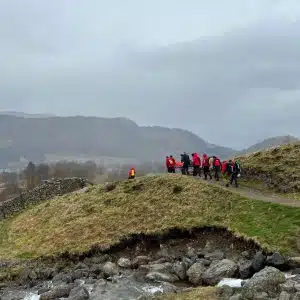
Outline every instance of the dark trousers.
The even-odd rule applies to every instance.
[[[185,175],[189,175],[189,173],[188,166],[183,166],[181,172],[182,170],[182,174]]]
[[[216,181],[219,181],[220,177],[221,168],[219,166],[215,166],[217,167],[214,167],[214,176]]]
[[[201,176],[201,170],[200,166],[193,166],[193,176],[197,176],[197,175]]]
[[[209,178],[212,179],[212,175],[211,175],[209,166],[204,166],[203,171],[204,169],[204,179],[207,180],[207,176],[211,177]]]
[[[230,178],[230,182],[229,182],[232,186],[234,182],[235,184],[235,186],[238,187],[238,180],[237,182],[238,177],[236,176],[239,174],[233,173],[232,173]]]
[[[135,175],[131,175],[127,178],[130,179],[135,179]]]
[[[173,167],[168,167],[168,173],[175,173],[175,168]]]

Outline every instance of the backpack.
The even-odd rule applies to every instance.
[[[241,168],[239,163],[237,162],[235,162],[236,173],[239,174],[241,173]]]
[[[226,171],[228,174],[232,174],[233,172],[233,165],[232,164],[228,162],[226,166]]]

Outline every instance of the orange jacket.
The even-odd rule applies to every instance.
[[[130,177],[135,176],[136,173],[135,168],[131,168],[129,171],[128,176]]]

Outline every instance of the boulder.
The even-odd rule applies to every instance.
[[[122,257],[118,260],[118,262],[117,263],[119,267],[126,268],[130,268],[132,267],[132,263],[130,259]]]
[[[90,272],[89,271],[89,270],[78,269],[76,270],[73,272],[72,271],[72,276],[73,280],[85,278],[89,277]]]
[[[148,256],[137,256],[133,261],[133,266],[137,267],[141,265],[145,265],[149,263],[151,260],[152,259]]]
[[[103,272],[103,265],[99,264],[94,264],[96,265],[91,266],[90,271],[90,273],[98,276],[99,275]]]
[[[275,267],[279,269],[285,269],[286,267],[287,261],[280,253],[276,252],[270,256],[267,257],[266,262],[267,265]]]
[[[190,282],[194,285],[201,285],[202,283],[202,277],[204,273],[206,270],[206,268],[202,262],[199,262],[194,264],[188,269],[187,274],[189,281]]]
[[[65,273],[59,273],[53,277],[52,282],[55,284],[53,285],[58,285],[59,283],[63,284],[61,283],[71,283],[73,282],[73,278],[71,274]]]
[[[207,253],[204,257],[206,259],[212,261],[216,260],[220,260],[224,259],[225,255],[224,252],[220,251],[221,250],[217,250],[211,253]]]
[[[239,273],[239,277],[242,279],[246,279],[250,278],[253,274],[252,267],[252,262],[249,260],[240,260],[238,263]]]
[[[203,282],[208,285],[214,285],[218,283],[222,278],[230,278],[235,276],[238,270],[238,267],[236,263],[232,261],[227,259],[224,259],[220,261],[215,263],[212,263],[210,267],[204,272],[203,277]]]
[[[72,285],[62,285],[60,286],[54,287],[54,288],[47,292],[40,295],[40,300],[55,300],[53,299],[68,297],[73,287]]]
[[[103,273],[105,277],[109,277],[114,276],[119,274],[119,270],[117,265],[116,264],[111,262],[108,262],[104,264],[102,268]]]
[[[77,288],[72,289],[69,295],[68,299],[73,300],[85,300],[89,299],[89,293],[86,288],[85,288],[81,286],[79,287],[75,287]]]
[[[220,287],[217,289],[217,293],[218,299],[223,300],[225,300],[230,299],[231,295],[232,297],[234,293],[234,289],[232,287],[228,286],[224,285],[226,286]]]
[[[193,258],[197,257],[197,252],[195,248],[188,246],[187,250],[186,255],[188,258]],[[204,255],[203,256],[204,258]]]
[[[243,299],[251,299],[257,294],[265,292],[272,295],[276,294],[280,292],[280,285],[286,282],[285,276],[282,272],[277,269],[273,267],[267,267],[262,270],[256,274],[244,284],[242,291]]]
[[[139,269],[143,269],[152,272],[169,272],[171,273],[173,269],[173,264],[168,262],[160,264],[143,265],[139,267],[141,268]]]
[[[266,257],[263,253],[263,252],[259,251],[261,252],[256,253],[252,261],[252,263],[251,265],[254,272],[257,272],[263,269],[266,258]]]
[[[176,275],[170,273],[164,272],[166,273],[158,272],[151,272],[146,275],[146,279],[154,281],[164,281],[166,282],[173,283],[180,280],[179,279]]]
[[[178,276],[180,280],[185,280],[187,276],[187,269],[185,263],[181,262],[175,262],[173,265],[173,272]]]
[[[279,300],[291,300],[291,296],[292,298],[291,294],[288,293],[283,291],[279,296]]]
[[[231,300],[243,300],[242,297],[242,295],[240,294],[236,294],[232,296],[228,299]]]

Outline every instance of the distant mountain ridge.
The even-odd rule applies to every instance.
[[[68,117],[50,117],[44,116],[40,118],[27,115],[22,117],[11,115],[0,115],[0,167],[6,167],[7,163],[19,161],[21,157],[37,162],[43,162],[46,154],[56,154],[62,157],[81,155],[93,157],[99,156],[126,158],[134,158],[140,161],[164,161],[164,157],[169,154],[178,156],[184,151],[191,153],[196,151],[202,153],[206,153],[223,157],[234,154],[235,150],[229,148],[218,146],[210,146],[202,139],[195,134],[186,130],[168,128],[156,126],[149,127],[139,126],[131,120],[126,118],[107,118],[78,116]]]

